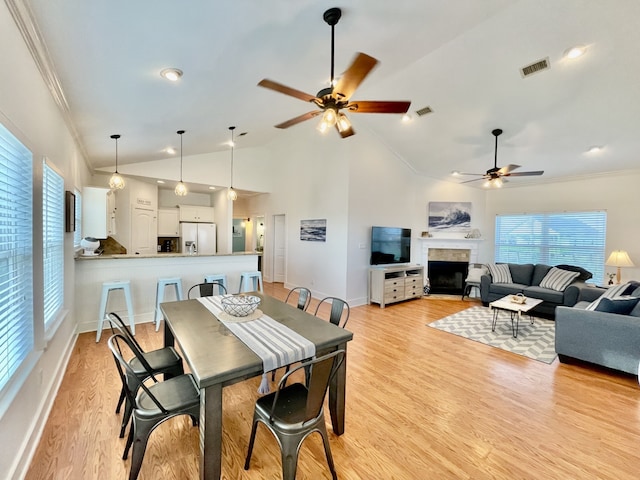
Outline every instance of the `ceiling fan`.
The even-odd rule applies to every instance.
[[[352,95],[360,84],[378,63],[376,59],[363,53],[358,53],[350,66],[338,80],[334,82],[334,29],[341,16],[341,9],[336,7],[325,11],[323,17],[324,21],[331,26],[331,68],[330,87],[321,89],[315,96],[289,87],[271,80],[263,79],[257,85],[315,104],[319,109],[306,113],[274,126],[283,129],[287,128],[322,114],[322,120],[319,126],[321,132],[327,131],[330,127],[335,126],[342,138],[347,138],[355,133],[349,120],[342,110],[348,111],[352,113],[389,113],[402,114],[406,113],[410,105],[411,101],[361,101],[351,100]]]
[[[458,175],[473,175],[481,177],[474,179],[465,181],[460,183],[467,183],[485,179],[486,182],[484,186],[488,187],[491,186],[500,187],[503,183],[508,181],[503,177],[524,176],[536,176],[541,175],[545,172],[541,170],[537,171],[519,172],[513,173],[513,170],[520,168],[520,165],[510,164],[504,167],[497,167],[497,156],[498,136],[502,134],[503,130],[499,129],[495,129],[491,132],[495,137],[494,167],[489,169],[484,174],[466,173],[459,172]]]

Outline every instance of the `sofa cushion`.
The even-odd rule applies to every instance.
[[[577,280],[584,281],[588,280],[593,277],[592,273],[578,266],[568,265],[563,264],[555,266],[560,269],[579,273]]]
[[[509,267],[513,283],[517,283],[525,285],[531,285],[531,281],[534,268],[534,264],[517,264],[509,263]]]
[[[504,296],[512,294],[523,293],[523,290],[528,286],[526,285],[517,284],[511,283],[501,283],[497,284],[493,282],[490,287],[490,293],[498,295]]]
[[[523,292],[525,296],[542,300],[548,302],[558,304],[563,304],[564,297],[564,293],[557,291],[545,288],[538,286],[532,286],[524,288]]]
[[[595,310],[600,302],[603,298],[608,298],[610,299],[622,295],[626,290],[630,288],[630,283],[624,283],[626,284],[615,285],[607,289],[602,295],[592,302],[586,308],[586,310]]]
[[[567,270],[563,270],[555,267],[552,267],[538,285],[543,288],[548,288],[555,291],[562,292],[579,276],[579,272],[572,272]]]
[[[631,316],[640,317],[640,301],[639,301],[632,310],[629,314]]]
[[[530,285],[535,286],[539,286],[540,283],[545,276],[552,267],[548,265],[542,264],[536,264],[533,273],[531,280]]]
[[[513,283],[508,263],[507,264],[487,264],[492,278],[492,283]]]
[[[631,314],[630,313],[638,303],[640,299],[636,297],[624,298],[617,297],[619,298],[602,298],[594,310],[597,311],[625,315]]]

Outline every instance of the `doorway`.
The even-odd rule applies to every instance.
[[[285,222],[286,218],[284,214],[274,215],[274,256],[273,281],[283,283],[285,282],[286,262],[286,235]]]

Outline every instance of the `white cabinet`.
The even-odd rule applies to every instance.
[[[421,297],[423,293],[422,282],[424,274],[424,266],[411,266],[377,267],[369,269],[369,296],[368,303],[378,303],[382,309],[387,304]]]
[[[84,237],[93,237],[99,239],[105,239],[110,235],[116,234],[116,210],[115,193],[109,189],[97,187],[84,187],[82,195],[82,233]]]
[[[179,205],[179,218],[180,222],[197,222],[214,223],[214,208],[210,207],[187,205]]]
[[[158,209],[158,230],[157,235],[160,237],[177,237],[180,235],[179,214],[178,208],[170,208],[164,209]]]
[[[127,253],[140,254],[151,254],[157,252],[157,221],[156,210],[145,208],[132,206],[131,225],[131,247]]]

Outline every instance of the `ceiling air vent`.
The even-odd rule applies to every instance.
[[[416,111],[416,114],[419,116],[423,116],[433,112],[433,110],[428,106],[425,107],[420,109]]]
[[[523,78],[527,77],[538,72],[546,70],[550,68],[549,57],[545,58],[527,66],[523,67],[520,71]]]

